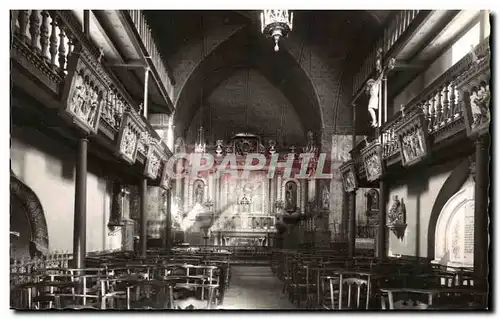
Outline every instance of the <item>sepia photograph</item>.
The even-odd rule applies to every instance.
[[[372,311],[491,311],[492,269],[491,245],[492,185],[492,83],[493,13],[489,8],[444,10],[336,9],[299,9],[291,2],[288,9],[267,8],[247,10],[232,9],[229,2],[219,9],[194,9],[147,8],[134,10],[76,9],[10,10],[9,56],[10,214],[9,279],[9,311],[80,310],[153,310],[194,312],[211,310]]]

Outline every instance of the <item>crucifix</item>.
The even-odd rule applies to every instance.
[[[370,114],[372,119],[371,126],[375,128],[380,127],[383,121],[382,116],[382,95],[381,97],[382,80],[386,78],[387,73],[395,67],[395,61],[394,57],[389,60],[387,65],[383,66],[382,61],[382,49],[379,48],[377,52],[376,68],[377,74],[376,79],[369,79],[367,82],[366,91],[370,96],[368,104],[368,110]],[[385,103],[384,108],[385,116],[387,112]],[[378,109],[378,120],[376,112]]]

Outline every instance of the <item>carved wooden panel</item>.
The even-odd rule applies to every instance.
[[[145,165],[145,170],[144,175],[149,178],[153,179],[157,179],[163,155],[163,153],[160,147],[156,141],[150,145],[148,154]]]
[[[79,128],[87,133],[97,133],[100,120],[101,109],[106,99],[108,92],[107,87],[88,60],[86,54],[83,53],[81,48],[77,48],[77,50],[71,54],[68,63],[68,73],[63,92],[61,107],[60,111],[62,116],[73,123]]]
[[[465,115],[467,134],[471,137],[487,134],[489,131],[489,127],[491,120],[491,92],[490,87],[491,73],[489,46],[477,51],[484,51],[477,54],[475,61],[474,58],[468,70],[457,79],[457,86],[460,96],[459,104]]]
[[[355,168],[353,160],[349,160],[340,166],[339,169],[342,175],[343,186],[345,191],[347,192],[351,192],[355,191],[358,187],[358,182],[356,177]]]
[[[381,145],[376,141],[374,141],[371,143],[361,151],[361,156],[363,160],[367,178],[368,181],[375,181],[379,179],[383,174],[383,163],[380,156],[381,152]]]
[[[425,125],[425,116],[422,112],[409,115],[403,118],[400,125],[395,129],[397,138],[399,145],[401,156],[403,166],[410,166],[419,162],[426,158],[429,153],[429,142],[427,125]]]
[[[118,138],[116,146],[116,151],[118,156],[122,158],[130,164],[134,164],[136,160],[138,144],[140,136],[144,129],[143,125],[137,113],[133,110],[128,110],[124,115],[120,129]]]

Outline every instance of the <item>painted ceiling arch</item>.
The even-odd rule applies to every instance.
[[[349,104],[352,87],[352,72],[357,62],[365,55],[381,25],[388,15],[389,11],[324,11],[296,11],[294,15],[294,30],[281,42],[280,58],[275,58],[271,40],[265,38],[260,32],[259,19],[259,11],[173,11],[157,12],[152,25],[158,27],[159,23],[165,26],[156,29],[163,37],[162,47],[169,46],[167,58],[176,80],[175,110],[176,136],[183,136],[200,105],[201,89],[205,97],[229,76],[234,68],[243,67],[256,68],[271,82],[277,86],[290,101],[306,128],[315,131],[324,129],[342,132],[350,128]]]

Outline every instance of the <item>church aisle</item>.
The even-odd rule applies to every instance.
[[[249,310],[260,309],[294,309],[296,308],[288,299],[286,295],[282,294],[283,285],[272,273],[270,267],[244,266],[232,266],[232,273],[231,284],[225,296],[223,305],[218,306],[218,309],[245,309]]]

